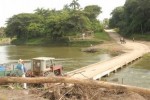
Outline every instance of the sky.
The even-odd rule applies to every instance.
[[[57,11],[58,10],[62,9],[65,4],[69,4],[73,1],[71,0],[0,0],[0,27],[6,26],[6,21],[14,15],[21,13],[34,13],[34,10],[38,8],[50,9],[54,9],[54,7]],[[98,18],[99,20],[103,20],[105,18],[110,18],[110,14],[114,8],[118,7],[119,6],[123,6],[125,2],[125,0],[78,0],[81,8],[83,8],[88,5],[97,5],[101,7],[102,8],[102,12],[99,16]]]

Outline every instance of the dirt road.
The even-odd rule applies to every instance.
[[[74,78],[88,79],[86,78],[88,78],[96,80],[97,79],[101,78],[101,77],[106,75],[113,71],[114,71],[123,66],[129,63],[145,54],[149,52],[150,50],[148,46],[144,44],[136,42],[130,41],[131,40],[126,40],[126,43],[122,44],[120,42],[120,36],[117,34],[112,30],[106,30],[111,37],[119,44],[126,48],[126,53],[118,56],[106,61],[100,62],[90,65],[86,66],[76,70],[70,72],[67,74]]]
[[[146,53],[149,52],[150,52],[150,49],[148,43],[150,42],[146,42],[136,41],[138,42],[134,41],[134,42],[130,40],[126,40],[126,43],[125,44],[121,44],[120,41],[120,37],[122,37],[118,35],[115,31],[111,30],[105,30],[109,35],[110,36],[119,44],[120,44],[126,48],[131,50],[130,51],[130,52],[138,50],[141,50]]]

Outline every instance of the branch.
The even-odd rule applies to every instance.
[[[81,79],[66,77],[39,77],[29,78],[13,77],[2,77],[4,78],[0,78],[0,84],[3,83],[65,83],[76,84],[96,86],[104,88],[115,89],[122,89],[131,91],[136,92],[142,94],[149,94],[150,96],[150,89],[148,89],[132,86],[122,85],[106,82],[102,81],[98,81],[90,80]]]

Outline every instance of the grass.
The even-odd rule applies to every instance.
[[[133,65],[136,66],[136,68],[138,68],[149,69],[150,71],[150,53],[146,54],[142,57],[142,59],[138,61],[138,62]]]
[[[81,47],[86,47],[92,45],[90,44],[94,45],[103,43],[103,41],[91,40],[80,40],[76,41],[73,41],[69,42],[69,46],[79,47],[83,46]]]
[[[104,41],[108,41],[111,40],[111,39],[107,33],[105,32],[97,32],[95,33],[94,34],[94,38],[93,38],[86,40],[87,39],[83,40],[74,40],[69,43],[69,46],[90,46],[91,44],[94,45],[100,44],[104,42]]]
[[[56,41],[52,40],[49,38],[37,38],[29,39],[26,41],[27,40],[16,39],[12,41],[13,44],[22,45],[22,44],[27,45],[36,45],[51,46],[74,46],[78,47],[82,46],[86,47],[84,46],[90,46],[92,44],[94,45],[103,43],[103,41],[109,41],[110,39],[109,35],[105,32],[96,32],[95,34],[94,32],[94,37],[90,39],[83,39],[85,40],[80,39],[82,37],[78,37],[79,39],[69,41],[70,40],[66,37],[65,37],[61,39]]]
[[[135,40],[139,40],[150,41],[150,34],[134,34],[129,37],[131,39],[134,37]]]
[[[105,32],[96,32],[94,36],[95,36],[95,39],[104,40],[102,41],[107,41],[111,40],[110,36]]]
[[[44,44],[44,38],[33,38],[35,39],[30,39],[25,43],[28,45],[35,45],[40,44],[38,45],[43,44]]]

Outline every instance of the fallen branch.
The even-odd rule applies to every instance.
[[[100,87],[112,89],[122,89],[131,91],[136,92],[140,94],[149,94],[150,96],[150,89],[141,88],[132,86],[122,85],[112,83],[100,81],[88,80],[78,79],[67,77],[39,77],[29,78],[13,77],[2,77],[4,78],[0,78],[0,84],[3,83],[67,83],[74,84],[89,85]]]

